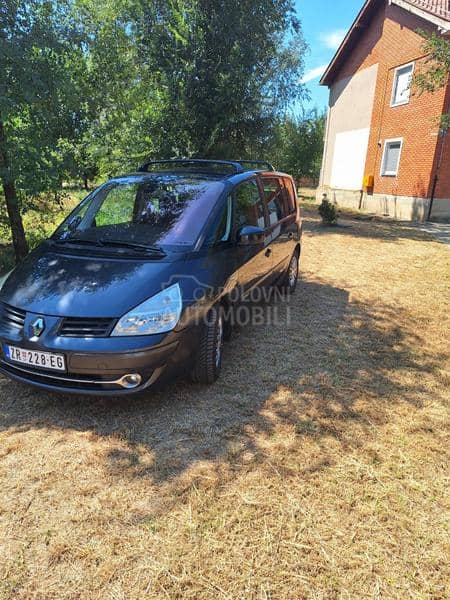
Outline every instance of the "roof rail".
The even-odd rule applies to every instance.
[[[248,170],[261,170],[275,171],[275,169],[273,165],[269,162],[261,160],[241,160],[237,160],[232,161],[240,164],[244,167],[249,166],[247,167],[251,167]],[[256,166],[256,169],[251,168],[252,165]],[[261,167],[264,167],[264,169],[261,169]]]
[[[148,172],[152,167],[165,166],[166,169],[172,167],[185,168],[184,170],[194,170],[202,172],[215,172],[219,174],[230,174],[230,168],[232,169],[231,173],[240,173],[244,172],[243,166],[237,161],[221,160],[199,159],[168,159],[166,160],[148,161],[139,167],[138,172]],[[202,171],[201,167],[207,167]],[[219,167],[219,169],[214,169],[214,167]]]
[[[248,170],[264,170],[273,171],[275,170],[272,164],[266,161],[258,160],[224,160],[179,158],[181,159],[152,160],[146,162],[139,167],[138,172],[148,172],[151,168],[160,166],[166,169],[172,167],[177,167],[186,170],[194,170],[198,172],[214,172],[218,174],[223,174],[242,173]],[[205,169],[200,168],[205,166]]]

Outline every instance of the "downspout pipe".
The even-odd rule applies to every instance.
[[[436,188],[438,180],[438,174],[437,171],[435,175],[434,175],[431,193],[427,217],[426,221],[428,222],[431,220],[431,216],[433,205]]]
[[[430,196],[430,200],[427,218],[426,220],[430,222],[431,218],[432,210],[435,197],[436,190],[437,184],[439,180],[439,174],[442,163],[448,132],[449,134],[449,129],[440,129],[439,135],[442,139],[441,143],[439,160],[438,162],[433,180],[432,188]],[[447,82],[447,86],[449,86],[447,92],[449,99],[447,103],[447,107],[444,106],[443,114],[450,113],[450,77]]]

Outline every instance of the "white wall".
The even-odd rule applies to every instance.
[[[358,72],[351,77],[345,78],[334,83],[330,90],[330,96],[326,138],[320,185],[339,189],[360,190],[362,186],[374,100],[378,69],[378,65],[374,65],[368,68]]]
[[[369,138],[370,128],[363,128],[349,131],[337,133],[335,138],[334,149],[330,181],[330,187],[349,190],[360,190],[362,186]]]

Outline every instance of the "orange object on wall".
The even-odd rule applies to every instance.
[[[373,189],[374,185],[374,176],[372,175],[365,175],[363,181],[363,186],[365,190],[372,189]]]

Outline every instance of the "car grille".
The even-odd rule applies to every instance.
[[[77,318],[67,317],[69,318],[64,318],[60,326],[59,335],[70,337],[108,337],[117,321],[115,319],[107,318]]]
[[[24,323],[26,315],[26,312],[20,309],[18,309],[5,303],[0,303],[0,323],[5,326],[12,329],[19,331],[23,330]]]

